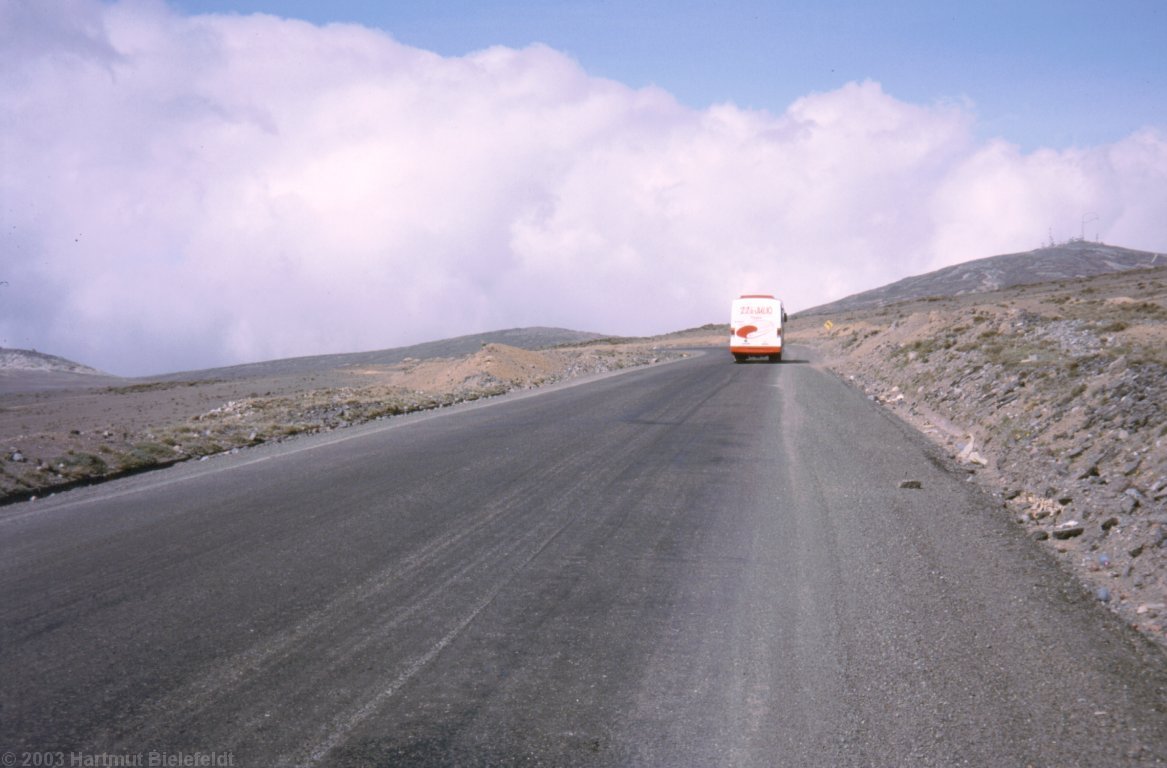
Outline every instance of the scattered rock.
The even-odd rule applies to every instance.
[[[1149,501],[1146,496],[1135,487],[1129,487],[1123,491],[1124,495],[1132,499],[1136,502],[1136,508],[1137,508],[1150,502]]]
[[[962,449],[957,458],[963,463],[970,464],[975,464],[983,466],[987,466],[988,462],[975,448],[975,438],[970,433],[968,442]]]
[[[1051,534],[1055,539],[1064,540],[1079,536],[1084,533],[1085,529],[1080,521],[1072,520],[1056,525],[1053,529]]]
[[[1058,515],[1061,511],[1056,502],[1052,499],[1040,497],[1029,494],[1022,498],[1022,501],[1028,505],[1028,513],[1031,520],[1039,521],[1049,517]]]

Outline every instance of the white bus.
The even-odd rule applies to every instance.
[[[783,327],[787,317],[781,301],[769,294],[746,294],[731,302],[731,329],[730,350],[736,362],[743,362],[750,357],[766,357],[772,362],[779,362],[782,356],[783,344]]]

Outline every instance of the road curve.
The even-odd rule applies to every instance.
[[[735,365],[721,352],[568,387],[293,441],[0,509],[0,751],[22,761],[31,753],[70,760],[165,755],[249,765],[629,766],[1117,766],[1167,763],[1167,668],[1163,654],[1120,625],[1007,520],[1003,509],[948,466],[920,437],[832,375],[805,361]]]

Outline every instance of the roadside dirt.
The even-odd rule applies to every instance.
[[[292,437],[343,428],[368,421],[533,388],[576,377],[654,363],[687,354],[677,348],[709,343],[708,328],[649,339],[597,341],[575,346],[532,351],[501,344],[486,344],[477,353],[457,358],[406,359],[396,365],[339,367],[304,374],[224,380],[155,381],[145,380],[119,381],[93,376],[93,384],[84,387],[84,377],[69,374],[65,386],[50,386],[43,372],[35,372],[36,386],[21,392],[20,371],[5,371],[0,411],[0,504],[34,497],[76,485]]]
[[[996,493],[1013,517],[1085,583],[1092,594],[1140,631],[1167,647],[1167,340],[1167,270],[1160,268],[1006,289],[990,293],[909,302],[836,315],[807,315],[793,318],[787,338],[821,349],[829,368],[929,436],[970,473],[970,478]]]

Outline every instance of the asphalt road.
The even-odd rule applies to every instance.
[[[0,748],[4,765],[163,764],[301,765],[616,766],[1112,766],[1167,762],[1167,671],[1164,655],[1118,624],[1007,519],[1002,508],[950,467],[917,435],[840,381],[808,363],[733,365],[726,352],[582,384],[292,441],[0,509]]]

